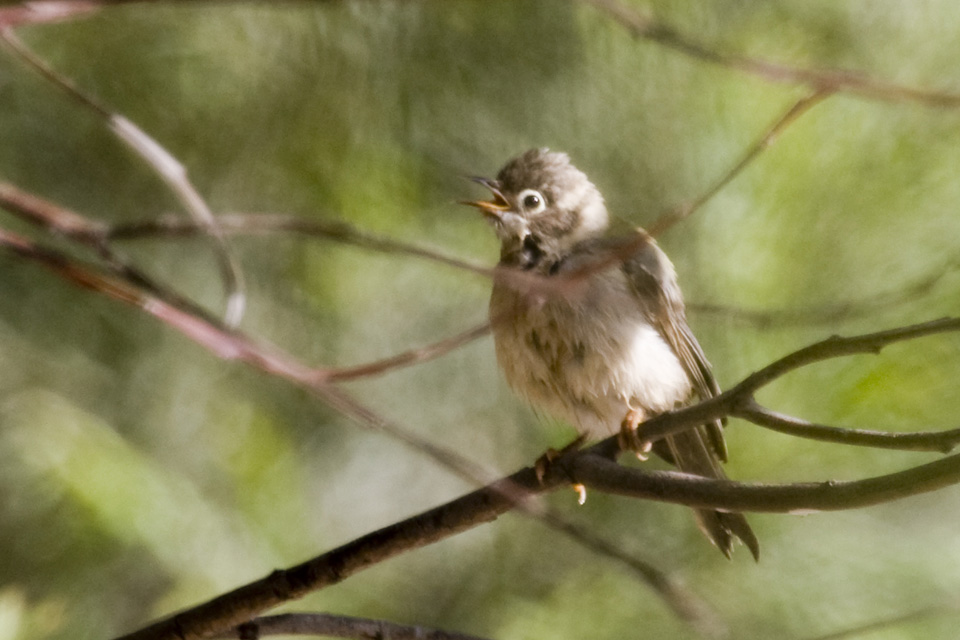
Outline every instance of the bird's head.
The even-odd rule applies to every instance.
[[[477,178],[473,180],[489,188],[493,195],[491,200],[467,201],[463,203],[478,208],[493,225],[501,244],[501,259],[503,263],[530,270],[546,263],[555,264],[566,255],[573,246],[582,240],[602,233],[608,225],[608,216],[602,196],[586,175],[571,164],[568,155],[542,148],[530,150],[508,162],[500,171],[495,179]]]

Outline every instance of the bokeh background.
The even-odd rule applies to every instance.
[[[640,225],[704,192],[806,88],[757,79],[632,37],[609,17],[576,2],[459,0],[446,2],[148,3],[109,8],[84,19],[22,29],[20,36],[59,71],[149,132],[179,158],[215,211],[288,213],[308,219],[335,220],[485,264],[496,262],[497,243],[478,215],[454,202],[483,193],[463,175],[492,175],[507,158],[534,145],[564,150],[597,182],[615,215]],[[102,638],[117,634],[458,496],[470,486],[388,437],[363,432],[304,392],[241,365],[225,363],[140,312],[74,287],[6,253],[0,264],[0,638]],[[876,330],[957,313],[960,285],[955,269],[960,241],[960,110],[839,95],[814,108],[702,209],[659,239],[679,270],[693,325],[724,386],[793,349],[826,336]],[[550,505],[678,578],[713,607],[737,638],[810,638],[929,607],[956,604],[960,595],[960,490],[951,489],[874,508],[812,516],[754,515],[764,557],[756,566],[742,549],[730,563],[704,541],[686,509],[593,494],[582,508],[568,491],[549,496]],[[646,586],[620,566],[519,515],[377,566],[289,607],[433,626],[504,639],[696,637]],[[429,343],[483,322],[490,282],[482,276],[431,263],[288,234],[230,238],[248,281],[249,306],[241,328],[314,364],[350,365]],[[667,1],[631,3],[712,49],[812,67],[841,68],[909,86],[960,92],[960,9],[953,1]],[[0,176],[26,189],[106,222],[145,220],[180,211],[169,190],[89,113],[4,51],[0,57]],[[487,337],[432,362],[347,386],[385,415],[497,472],[508,473],[571,437],[569,428],[538,419],[504,387]],[[894,346],[881,354],[834,361],[788,376],[760,396],[772,408],[826,423],[907,431],[957,425],[960,337],[948,335]],[[733,478],[769,482],[860,478],[898,470],[936,457],[805,442],[735,421],[728,428]],[[122,252],[150,273],[216,311],[224,304],[216,262],[205,240],[167,239],[125,243]],[[855,636],[861,638],[954,638],[960,617],[947,611]],[[2,213],[0,225],[58,243]]]

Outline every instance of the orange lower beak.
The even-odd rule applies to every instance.
[[[474,201],[460,201],[460,204],[466,205],[478,208],[487,217],[496,219],[500,219],[502,213],[510,209],[510,205],[501,192],[497,181],[480,177],[473,177],[472,180],[487,187],[493,193],[493,199],[489,201],[478,200]]]

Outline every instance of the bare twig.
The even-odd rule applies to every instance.
[[[140,235],[148,229],[164,234],[198,233],[200,229],[196,222],[177,220],[169,227],[164,223],[126,226],[122,228],[112,227],[24,191],[9,183],[0,181],[0,206],[30,223],[41,226],[53,234],[66,236],[95,250],[106,259],[113,272],[167,299],[176,299],[179,307],[191,305],[191,312],[196,313],[198,308],[171,291],[166,290],[132,265],[120,258],[112,249],[109,239],[119,237],[149,237]],[[466,267],[467,265],[428,250],[382,238],[371,237],[346,225],[312,224],[286,217],[270,217],[267,221],[255,216],[228,219],[223,228],[227,233],[239,230],[273,230],[301,228],[312,234],[331,235],[340,239],[350,239],[352,243],[381,250],[386,247],[392,250]],[[423,363],[441,356],[488,333],[490,324],[484,323],[457,335],[386,358],[367,363],[339,368],[314,369],[314,373],[328,382],[337,382],[384,374],[398,368]]]
[[[323,238],[383,253],[406,255],[429,260],[489,277],[492,273],[491,269],[446,255],[436,250],[362,231],[343,221],[311,220],[293,216],[273,214],[235,214],[218,215],[218,221],[223,232],[229,234],[293,233]],[[203,232],[203,228],[193,221],[166,217],[161,219],[129,223],[123,223],[108,227],[104,232],[108,240],[136,240],[154,238],[172,238],[192,236]]]
[[[216,638],[237,638],[241,639],[258,638],[275,635],[304,635],[369,640],[485,640],[477,636],[422,627],[406,625],[377,620],[339,615],[308,613],[287,613],[278,615],[260,617],[240,625],[229,632],[217,635]]]
[[[818,88],[811,93],[797,101],[781,115],[759,139],[747,149],[738,162],[723,175],[703,193],[695,199],[663,214],[647,228],[651,236],[657,237],[674,225],[686,218],[705,204],[742,172],[750,163],[766,149],[773,145],[781,134],[793,123],[813,107],[832,95],[831,89]]]
[[[591,5],[628,30],[633,36],[652,41],[701,61],[717,65],[754,76],[770,82],[807,85],[816,91],[841,91],[873,100],[896,102],[914,102],[930,106],[954,108],[960,106],[960,95],[933,90],[912,88],[878,81],[857,72],[827,69],[808,69],[775,63],[751,57],[724,54],[709,48],[667,25],[637,11],[618,0],[578,0],[585,4]]]
[[[839,631],[811,638],[808,640],[845,640],[851,638],[862,638],[865,634],[888,629],[898,626],[947,614],[956,614],[959,608],[956,602],[934,605],[884,619],[870,622]]]
[[[245,296],[242,270],[235,256],[229,247],[215,217],[206,202],[188,178],[187,169],[174,156],[134,123],[118,113],[112,111],[106,106],[79,88],[69,79],[61,75],[25,44],[19,38],[11,26],[1,26],[0,31],[0,40],[25,63],[78,103],[99,116],[110,131],[149,166],[171,191],[193,218],[213,240],[226,293],[227,301],[224,317],[228,326],[237,326],[242,318],[245,305]]]
[[[743,320],[761,327],[778,327],[817,324],[824,324],[861,316],[887,308],[896,306],[919,298],[927,294],[948,274],[957,271],[960,261],[953,259],[935,267],[928,273],[894,288],[861,298],[857,300],[789,309],[754,310],[716,304],[688,302],[686,306],[688,311],[722,316],[737,320]]]
[[[653,441],[688,428],[692,425],[702,424],[736,414],[742,410],[748,410],[755,404],[753,395],[761,388],[792,371],[820,361],[857,354],[875,354],[891,343],[944,333],[960,331],[960,318],[944,318],[879,332],[848,337],[834,336],[792,352],[745,378],[741,382],[717,396],[690,406],[650,418],[638,427],[642,438]],[[932,450],[940,450],[952,443],[954,436],[952,431],[935,443],[927,431],[915,434],[918,438],[907,449],[916,448],[918,442],[928,441]],[[601,442],[609,456],[617,450],[616,437]],[[897,435],[909,443],[911,434],[903,433]],[[855,433],[845,437],[854,442],[859,438]],[[891,448],[891,439],[885,439],[884,448]],[[862,446],[877,446],[861,441]],[[772,414],[784,418],[779,414]]]
[[[960,428],[942,431],[900,433],[858,429],[847,429],[813,423],[791,416],[772,411],[751,400],[736,408],[731,415],[745,419],[753,423],[784,434],[827,442],[908,451],[929,451],[947,453],[953,450],[960,442]]]
[[[490,332],[490,323],[484,323],[445,340],[438,341],[426,346],[414,349],[380,360],[360,365],[329,370],[328,380],[332,382],[338,382],[381,375],[398,368],[420,364],[446,354],[468,343],[486,335]]]

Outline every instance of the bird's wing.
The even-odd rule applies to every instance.
[[[623,269],[631,285],[641,301],[651,323],[670,346],[679,359],[700,399],[705,400],[719,395],[721,390],[711,370],[711,366],[698,342],[687,324],[682,296],[672,264],[652,238],[643,231],[638,231],[641,246],[630,253],[623,263]],[[720,461],[727,461],[727,451],[722,432],[723,422],[718,420],[704,425],[711,447]]]

